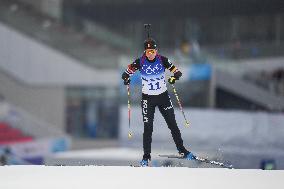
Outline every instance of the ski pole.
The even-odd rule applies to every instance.
[[[131,113],[130,98],[130,87],[128,83],[127,88],[128,102],[128,124],[129,128],[128,137],[130,140],[132,137],[131,126],[130,122],[131,124]]]
[[[172,84],[173,91],[176,97],[177,101],[179,105],[179,107],[183,115],[185,122],[185,126],[188,127],[190,126],[188,125],[190,125],[188,120],[186,119],[185,114],[182,107],[179,97],[175,88],[174,84]]]

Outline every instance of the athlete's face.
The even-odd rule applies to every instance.
[[[146,49],[145,52],[146,55],[149,60],[153,60],[156,56],[157,54],[157,50],[155,49]]]

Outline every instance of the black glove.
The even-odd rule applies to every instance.
[[[173,76],[171,76],[168,80],[169,83],[171,84],[175,84],[176,78]]]
[[[179,79],[182,75],[183,74],[179,71],[178,71],[174,73],[174,78],[175,76],[176,80],[180,80]]]
[[[129,75],[125,72],[122,74],[122,78],[124,82],[124,85],[129,85],[131,80],[130,79]]]
[[[168,80],[169,83],[171,84],[175,84],[175,81],[178,80],[179,80],[179,79],[182,75],[183,74],[179,71],[178,70],[175,74],[174,72],[174,76],[171,76]]]
[[[124,85],[129,85],[131,80],[130,79],[130,78],[124,80]]]

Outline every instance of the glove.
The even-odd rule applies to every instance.
[[[178,71],[174,73],[174,78],[175,76],[176,80],[180,80],[179,79],[182,75],[183,74],[179,71]]]
[[[131,80],[130,79],[129,75],[128,74],[124,72],[122,75],[122,78],[124,82],[124,85],[129,85]]]
[[[178,70],[175,74],[174,72],[174,76],[171,76],[168,80],[169,83],[171,84],[175,84],[175,81],[178,80],[179,80],[179,79],[182,75],[183,74],[179,71]]]
[[[168,80],[169,83],[171,84],[175,84],[176,78],[173,76],[171,76]]]
[[[124,79],[124,85],[129,85],[131,80],[129,79],[131,78],[126,78],[128,79]]]

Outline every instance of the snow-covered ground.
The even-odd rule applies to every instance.
[[[52,166],[57,165],[72,166],[95,165],[121,166],[138,165],[141,160],[143,156],[143,150],[134,148],[105,148],[101,149],[95,149],[61,152],[45,157],[45,165],[50,165]],[[151,153],[152,159],[151,164],[156,167],[160,166],[169,165],[179,166],[196,167],[210,167],[210,165],[204,163],[200,164],[199,162],[176,159],[171,158],[171,159],[159,157],[159,154],[177,154],[176,150],[169,151],[165,150],[155,150]],[[208,158],[206,154],[198,153],[199,156]],[[218,160],[215,158],[209,157],[213,160]]]
[[[4,166],[0,168],[0,188],[3,189],[102,189],[148,189],[152,188],[159,189],[174,189],[181,188],[204,189],[284,189],[284,171],[243,170],[231,169],[194,169],[178,167],[146,167],[125,167],[103,166]]]

